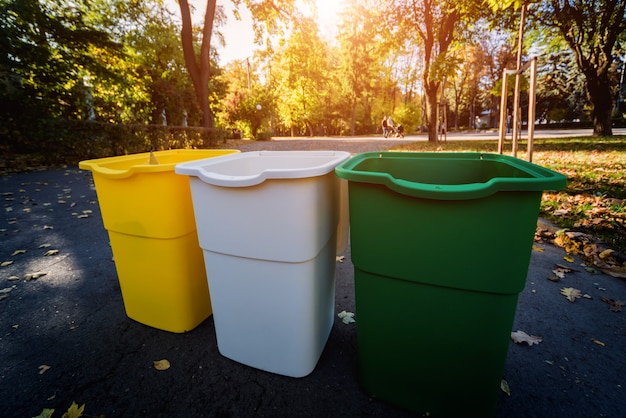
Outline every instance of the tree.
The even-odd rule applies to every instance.
[[[305,128],[309,135],[314,135],[314,127],[323,124],[325,95],[328,85],[327,68],[329,48],[319,36],[317,26],[313,18],[303,18],[300,24],[296,26],[288,39],[279,48],[272,63],[272,80],[276,85],[277,107],[280,117],[293,134]]]
[[[202,123],[204,127],[210,128],[214,127],[214,120],[209,101],[209,82],[211,73],[210,50],[217,7],[216,0],[207,0],[202,31],[200,50],[197,56],[194,47],[193,28],[188,0],[178,0],[181,12],[182,27],[181,32],[181,39],[186,65],[193,84],[196,96],[202,115]],[[262,30],[257,21],[263,21],[268,31],[273,32],[277,30],[277,21],[294,16],[294,0],[266,0],[262,1],[244,0],[245,5],[251,10],[254,19],[254,25],[257,35],[257,39],[261,37]],[[243,2],[240,0],[231,0],[236,9]]]
[[[437,142],[437,126],[439,98],[442,83],[446,75],[450,49],[455,41],[460,41],[465,24],[477,21],[481,14],[480,2],[471,0],[463,1],[441,0],[399,0],[393,5],[395,9],[394,20],[400,22],[402,28],[411,29],[417,34],[424,52],[423,86],[427,101],[428,121],[428,137],[430,142]]]
[[[592,107],[593,136],[612,136],[611,115],[613,107],[613,83],[611,77],[612,64],[615,59],[614,47],[626,30],[626,0],[540,0],[536,3],[525,1],[533,6],[531,10],[537,23],[551,31],[547,36],[561,36],[574,53],[578,67],[585,76],[587,95]],[[493,9],[505,9],[513,5],[517,8],[523,4],[524,0],[487,0]]]
[[[100,54],[106,54],[114,60],[122,55],[122,47],[112,39],[106,31],[96,28],[89,24],[87,14],[71,2],[65,1],[11,0],[1,0],[0,5],[0,13],[3,17],[0,24],[0,75],[5,81],[1,84],[12,87],[4,92],[3,103],[8,104],[7,111],[12,112],[20,108],[24,111],[24,106],[40,117],[76,117],[76,109],[83,107],[85,97],[82,78],[87,74],[92,74],[102,78],[114,79],[118,76],[100,61]]]
[[[387,32],[383,26],[382,31],[379,23],[386,10],[377,8],[374,2],[367,2],[352,0],[347,3],[347,7],[342,16],[342,21],[339,28],[338,39],[340,43],[339,70],[348,93],[351,110],[350,115],[350,129],[351,135],[356,135],[357,107],[360,102],[364,110],[364,116],[367,120],[360,121],[369,129],[372,123],[370,101],[377,76],[380,72],[380,66],[386,59],[388,50],[380,32]]]
[[[149,120],[153,123],[161,124],[164,115],[168,125],[183,125],[187,123],[198,126],[201,122],[199,110],[195,96],[193,85],[186,68],[184,58],[180,48],[180,24],[174,20],[170,12],[162,7],[157,7],[153,10],[146,10],[144,14],[136,19],[136,23],[131,28],[122,38],[128,51],[127,55],[136,67],[137,83],[142,85],[148,93],[149,99],[147,106],[149,113]]]
[[[202,115],[202,125],[207,128],[214,128],[214,122],[213,116],[210,110],[209,99],[210,55],[210,46],[214,20],[216,11],[216,0],[207,0],[206,8],[202,33],[202,39],[199,54],[197,58],[194,47],[193,31],[190,8],[187,0],[179,0],[181,15],[182,26],[181,33],[181,39],[186,66],[193,83],[197,101]]]
[[[538,16],[541,22],[548,27],[557,29],[575,54],[577,63],[585,77],[588,97],[593,107],[592,112],[593,136],[612,136],[611,115],[614,103],[610,75],[611,66],[615,58],[614,47],[620,35],[626,31],[626,0],[600,0],[596,1],[584,0],[547,0],[539,5]]]

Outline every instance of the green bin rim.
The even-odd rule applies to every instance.
[[[401,194],[419,198],[443,200],[465,200],[483,198],[504,191],[522,192],[529,191],[559,190],[565,187],[567,183],[567,177],[560,173],[514,157],[498,154],[474,152],[400,152],[386,151],[384,152],[367,152],[358,154],[338,165],[335,170],[337,176],[350,182],[356,182],[383,185],[396,192]],[[462,184],[436,184],[416,182],[395,178],[389,173],[384,172],[362,171],[355,169],[362,161],[379,158],[392,159],[414,159],[417,164],[421,160],[462,161],[473,161],[480,160],[493,161],[513,167],[529,175],[531,177],[494,177],[485,182]]]

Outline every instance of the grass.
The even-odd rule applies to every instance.
[[[567,188],[559,192],[546,191],[543,196],[541,208],[541,215],[558,226],[594,235],[611,248],[622,253],[626,253],[626,136],[603,137],[605,138],[579,137],[534,140],[533,163],[540,165],[565,174],[568,178]],[[436,144],[420,142],[396,147],[393,150],[404,151],[492,152],[497,152],[497,141],[489,141],[452,141]],[[526,159],[526,142],[521,142],[518,149],[518,158]],[[511,155],[511,144],[509,140],[505,145],[505,154]]]

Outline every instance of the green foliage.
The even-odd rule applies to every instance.
[[[125,155],[153,150],[199,148],[209,148],[230,137],[230,133],[220,129],[208,129],[196,127],[171,127],[159,125],[127,124],[112,124],[93,121],[77,121],[57,119],[37,119],[25,136],[28,140],[10,143],[2,149],[4,164],[19,170],[24,165],[45,164],[75,164],[79,161],[86,159],[117,155]]]
[[[418,131],[419,126],[421,126],[421,120],[420,109],[413,104],[407,104],[395,110],[393,117],[394,121],[398,124],[404,125],[405,133],[412,133]]]

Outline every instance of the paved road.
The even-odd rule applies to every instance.
[[[538,139],[545,138],[559,138],[591,136],[593,131],[590,129],[563,129],[547,130],[540,129],[535,131],[534,138]],[[480,131],[449,132],[446,136],[447,140],[498,140],[499,136],[499,132],[492,130],[484,130]],[[361,136],[357,137],[317,137],[314,139],[323,140],[340,140],[359,141],[382,140],[381,136]],[[408,135],[403,138],[392,138],[389,140],[405,142],[426,141],[428,137],[424,134],[419,135]],[[613,135],[626,135],[626,128],[613,128]],[[277,137],[272,141],[279,141],[299,139],[308,139],[304,137],[293,138],[291,137]],[[523,130],[521,134],[522,141],[527,139],[527,131]],[[511,140],[511,134],[507,134],[507,139]]]

